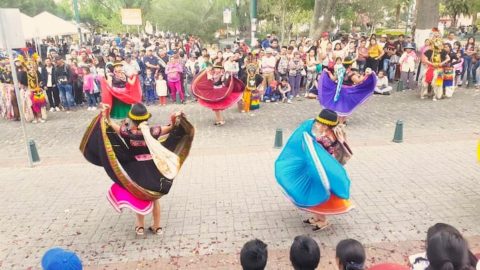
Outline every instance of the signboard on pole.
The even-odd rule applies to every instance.
[[[141,9],[121,9],[121,13],[122,23],[124,25],[142,25],[142,16]]]
[[[7,49],[7,41],[9,48],[25,48],[25,42],[22,25],[21,16],[19,9],[0,9],[0,25],[5,26],[0,29],[3,33],[1,33],[0,38],[0,48]]]
[[[231,10],[227,8],[223,12],[223,22],[226,24],[231,24],[232,22],[232,14]]]

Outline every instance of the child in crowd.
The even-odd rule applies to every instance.
[[[408,89],[412,90],[416,88],[415,74],[416,68],[416,63],[418,62],[418,58],[416,53],[412,44],[408,44],[404,47],[404,51],[399,60],[401,73],[400,77],[403,87],[404,88],[400,90]]]
[[[459,50],[456,54],[458,60],[460,61],[458,63],[454,64],[455,78],[455,85],[461,86],[462,84],[461,75],[463,71],[463,68],[464,60],[462,56],[462,52],[460,51]]]
[[[159,98],[159,103],[161,106],[165,106],[166,104],[167,96],[168,92],[167,83],[164,79],[162,73],[158,72],[156,78],[156,83],[155,81],[156,88],[156,92]]]
[[[392,89],[392,87],[388,85],[388,79],[385,75],[385,71],[384,70],[380,70],[378,73],[377,79],[377,83],[375,88],[374,91],[375,94],[388,95],[390,95],[390,93]]]
[[[320,249],[318,245],[314,239],[305,235],[295,237],[295,238],[290,250],[290,260],[294,269],[297,270],[314,270],[318,267],[320,260]]]
[[[279,100],[280,98],[280,94],[277,88],[278,86],[278,82],[274,80],[272,81],[271,81],[269,86],[267,87],[263,96],[263,101],[267,103],[271,102],[275,102]]]
[[[155,102],[155,92],[154,94],[155,88],[155,83],[154,79],[152,75],[152,71],[149,67],[147,70],[146,68],[146,75],[144,81],[144,88],[146,95],[145,100],[147,105],[149,105]]]
[[[95,89],[96,85],[94,80],[95,80],[94,76],[91,72],[90,68],[88,66],[84,66],[86,67],[83,67],[83,74],[84,72],[83,79],[83,90],[87,97],[88,105],[87,111],[88,110],[96,110],[97,108],[97,102],[95,94]]]
[[[244,245],[240,253],[240,260],[243,270],[261,270],[265,269],[267,262],[268,256],[267,245],[260,240],[256,239],[248,242]]]
[[[336,247],[336,259],[337,265],[339,270],[361,270],[365,269],[365,265],[366,256],[365,251],[363,245],[359,241],[352,239],[346,239],[339,242]]]
[[[284,102],[292,103],[291,99],[286,98],[290,95],[287,94],[291,91],[291,87],[288,81],[288,78],[286,77],[282,77],[281,79],[281,83],[279,84],[278,89],[281,95],[282,101],[282,102],[286,103]]]

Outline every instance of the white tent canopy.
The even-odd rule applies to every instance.
[[[30,39],[35,37],[36,35],[35,22],[33,18],[29,16],[22,13],[21,14],[21,19],[23,34],[25,39]]]
[[[33,17],[34,22],[34,26],[27,26],[35,29],[35,36],[41,38],[52,36],[56,36],[76,34],[77,33],[77,29],[76,25],[70,22],[64,20],[54,15],[47,12],[43,12]]]

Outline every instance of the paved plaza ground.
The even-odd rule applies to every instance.
[[[402,92],[387,96],[374,96],[349,119],[347,133],[354,155],[346,167],[352,180],[351,196],[356,208],[347,214],[330,218],[332,227],[320,232],[314,232],[300,221],[309,215],[298,210],[283,196],[274,179],[273,164],[280,151],[273,148],[275,129],[282,127],[285,141],[299,123],[318,114],[320,107],[315,100],[303,100],[288,104],[261,104],[261,109],[252,115],[239,113],[233,109],[226,112],[227,124],[223,127],[213,127],[213,114],[195,103],[163,107],[151,106],[154,123],[168,120],[167,112],[183,108],[197,129],[192,152],[169,194],[161,199],[163,236],[146,235],[140,238],[134,234],[134,215],[130,212],[116,213],[106,200],[106,191],[112,183],[102,169],[86,162],[77,149],[85,128],[96,112],[83,110],[70,113],[50,113],[46,124],[27,124],[29,137],[35,139],[42,162],[33,168],[27,168],[25,148],[19,123],[2,121],[0,125],[0,193],[3,201],[0,210],[0,269],[38,269],[41,256],[51,246],[60,246],[74,250],[80,255],[87,269],[239,269],[238,253],[245,242],[253,238],[263,239],[269,246],[268,269],[289,269],[288,250],[295,236],[308,233],[317,240],[322,250],[321,269],[333,269],[334,255],[332,248],[343,238],[355,238],[366,244],[369,265],[383,261],[405,263],[407,255],[421,252],[427,228],[437,222],[445,222],[456,226],[469,240],[473,250],[480,253],[480,164],[476,162],[476,143],[480,136],[480,91],[473,89],[459,89],[452,99],[438,101],[420,100],[415,92]],[[391,143],[397,119],[404,122],[404,143]]]

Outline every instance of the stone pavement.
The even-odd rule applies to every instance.
[[[134,219],[131,212],[117,214],[105,199],[106,191],[111,183],[102,169],[86,163],[78,150],[79,141],[94,112],[53,113],[46,124],[28,125],[28,132],[37,143],[42,162],[34,168],[25,168],[25,154],[19,123],[0,122],[0,191],[3,203],[0,209],[0,269],[38,269],[41,256],[51,246],[67,247],[78,252],[88,269],[238,269],[238,252],[245,242],[256,237],[269,244],[269,269],[288,269],[288,249],[294,237],[300,234],[313,235],[322,247],[322,269],[333,269],[333,248],[339,240],[350,237],[360,240],[368,247],[369,262],[389,261],[404,262],[407,255],[421,252],[426,229],[436,222],[450,223],[463,232],[476,252],[480,251],[479,201],[480,187],[478,183],[480,166],[475,160],[476,139],[480,138],[480,92],[470,89],[460,89],[452,99],[435,102],[418,99],[413,92],[397,93],[391,96],[375,96],[350,118],[347,130],[354,156],[347,166],[352,182],[352,198],[356,208],[348,214],[331,217],[332,227],[324,231],[315,233],[300,221],[309,215],[296,209],[282,194],[273,177],[273,163],[279,152],[272,148],[275,128],[284,128],[284,139],[304,119],[316,116],[321,108],[316,101],[304,100],[290,104],[262,104],[262,109],[251,116],[231,110],[226,113],[227,125],[220,128],[212,126],[213,115],[196,104],[152,107],[154,122],[168,119],[166,112],[181,108],[189,115],[197,130],[192,152],[169,195],[162,198],[162,225],[166,229],[163,236],[136,237],[133,231]],[[401,144],[390,143],[397,118],[405,122],[405,142]]]

